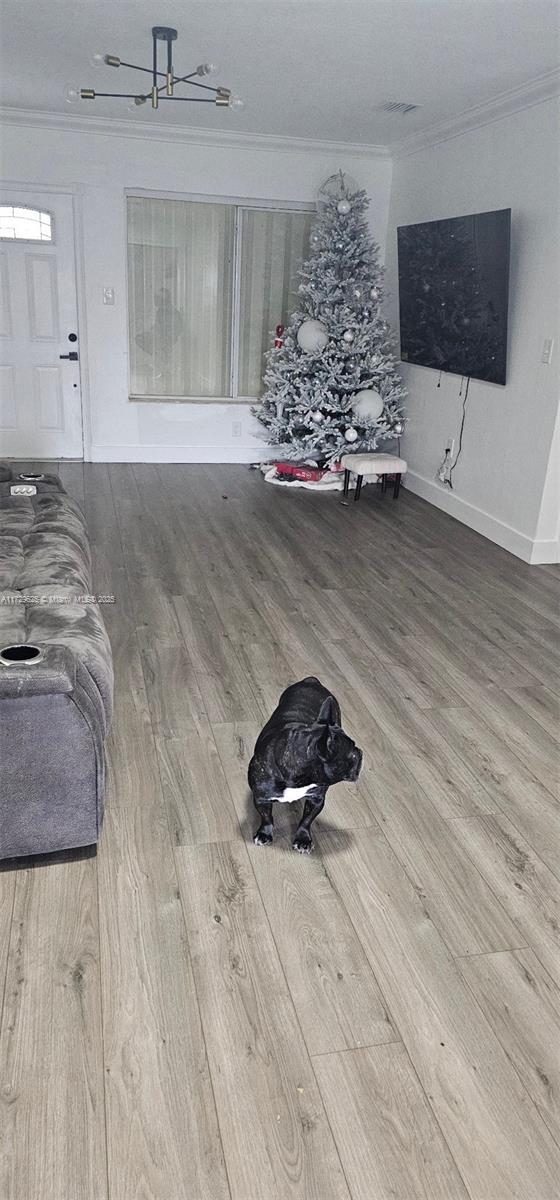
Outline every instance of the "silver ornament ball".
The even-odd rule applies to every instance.
[[[346,343],[351,344],[354,340],[354,332],[351,330],[346,330],[343,334],[343,339]]]
[[[342,215],[346,215],[350,212],[351,208],[351,203],[346,199],[344,198],[339,201],[337,205],[337,209],[338,213]]]
[[[350,427],[345,430],[344,435],[345,440],[350,443],[355,442],[358,438],[358,432],[354,427]]]
[[[384,404],[381,395],[377,389],[368,388],[359,391],[352,397],[352,408],[354,413],[357,418],[376,420],[382,415]]]
[[[303,322],[299,328],[297,334],[297,341],[302,350],[308,353],[318,352],[324,348],[328,342],[328,335],[322,323],[318,320],[308,319]]]

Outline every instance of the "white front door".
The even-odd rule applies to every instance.
[[[32,459],[79,458],[83,455],[73,211],[72,196],[13,190],[3,187],[0,191],[0,457]]]

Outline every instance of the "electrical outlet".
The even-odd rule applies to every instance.
[[[447,441],[443,458],[436,473],[436,478],[442,483],[450,482],[450,473],[452,465],[455,439],[449,438]]]
[[[242,421],[232,421],[232,437],[237,438],[242,436]]]

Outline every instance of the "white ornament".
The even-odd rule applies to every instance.
[[[355,442],[358,438],[358,433],[356,429],[350,426],[349,428],[345,430],[344,437],[347,442]]]
[[[324,414],[319,410],[313,410],[310,415],[312,420],[317,424],[321,423],[324,419]]]
[[[362,389],[353,397],[352,404],[353,411],[357,417],[375,420],[380,417],[383,411],[384,405],[383,399],[378,391],[374,389]]]
[[[351,204],[348,200],[343,198],[338,202],[337,207],[338,213],[342,215],[346,215],[350,212],[351,208]]]
[[[353,300],[361,301],[363,294],[363,288],[359,285],[354,285],[351,289],[351,296]]]
[[[310,319],[303,322],[298,331],[297,336],[297,341],[300,347],[305,351],[309,353],[317,352],[323,349],[328,342],[328,336],[324,327],[320,321]]]
[[[374,286],[370,289],[370,295],[371,299],[376,300],[378,300],[380,296],[380,292],[378,287]]]
[[[354,334],[352,330],[346,330],[343,334],[343,340],[349,344],[353,342],[354,338]]]

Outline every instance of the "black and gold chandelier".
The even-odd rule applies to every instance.
[[[198,81],[196,77],[204,77],[212,73],[216,68],[210,63],[201,64],[190,73],[185,75],[176,75],[173,65],[173,43],[177,38],[177,29],[161,26],[153,26],[152,31],[152,67],[145,67],[125,61],[118,56],[110,54],[93,56],[97,65],[105,65],[117,68],[123,67],[142,72],[151,76],[151,87],[133,92],[116,92],[100,91],[89,88],[81,88],[79,95],[82,100],[93,100],[97,98],[116,97],[131,100],[137,107],[151,101],[152,109],[157,109],[161,100],[185,102],[211,103],[221,107],[241,107],[244,103],[239,97],[232,95],[230,89],[223,87],[214,87]],[[175,90],[176,86],[184,84],[212,95],[176,95]],[[158,63],[158,42],[167,43],[165,70],[160,70]]]

